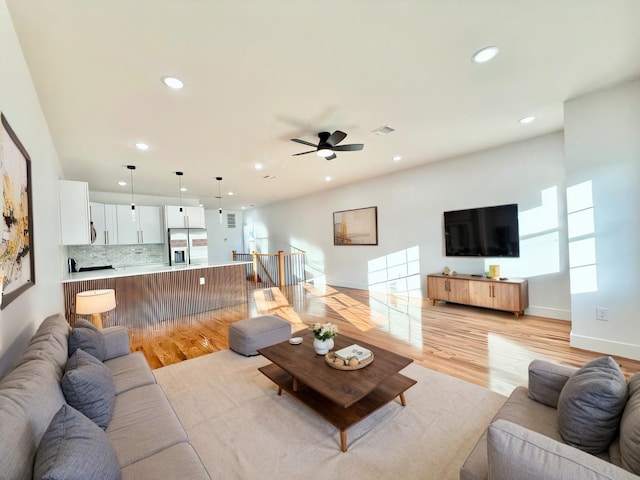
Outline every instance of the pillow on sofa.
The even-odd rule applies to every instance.
[[[528,397],[538,402],[557,409],[558,400],[561,392],[569,378],[578,370],[577,368],[559,364],[545,360],[535,359],[530,364],[528,368]]]
[[[60,408],[51,421],[41,440],[36,453],[33,479],[59,480],[83,480],[91,478],[110,480],[119,480],[121,476],[121,469],[115,451],[109,441],[105,432],[81,413],[66,404]]]
[[[640,373],[637,373],[630,378],[628,385],[628,393],[629,397],[622,416],[620,427],[620,450],[622,466],[640,476]]]
[[[79,348],[92,355],[102,362],[106,358],[106,348],[105,341],[101,332],[90,322],[80,318],[75,324],[69,335],[68,351],[69,357]]]
[[[106,428],[111,418],[115,401],[115,385],[110,371],[108,367],[91,355],[78,348],[69,359],[61,384],[63,393],[68,404],[78,410],[96,423],[99,427]]]
[[[566,443],[589,453],[598,454],[606,451],[609,445],[613,440],[620,425],[620,421],[627,399],[627,384],[624,376],[615,362],[611,357],[603,357],[587,363],[568,379],[559,397],[557,417],[559,433]]]

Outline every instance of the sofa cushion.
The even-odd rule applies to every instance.
[[[563,440],[568,444],[592,454],[598,454],[606,451],[616,435],[627,398],[627,385],[624,376],[615,362],[611,357],[603,357],[587,363],[574,374],[566,383],[560,395],[558,403],[558,429]]]
[[[637,373],[630,378],[628,385],[628,398],[621,421],[620,430],[620,450],[622,466],[640,476],[640,373]]]
[[[67,403],[84,414],[102,428],[106,428],[111,418],[115,401],[115,386],[109,369],[101,362],[81,349],[77,349],[68,360],[66,369],[61,383],[63,392]]]
[[[131,354],[111,359],[103,362],[109,369],[112,375],[117,395],[137,387],[146,385],[155,384],[156,380],[148,363],[142,352],[133,352]]]
[[[63,405],[53,418],[42,438],[36,454],[34,468],[34,479],[61,480],[82,480],[93,478],[104,480],[119,480],[121,476],[121,470],[115,452],[103,430],[81,413],[67,405]]]
[[[498,420],[489,426],[487,433],[489,480],[535,480],[539,479],[552,480],[630,480],[636,477],[633,474],[580,450],[561,443],[513,423],[502,420]]]
[[[79,348],[92,355],[99,360],[104,361],[106,354],[106,347],[104,339],[101,332],[91,323],[83,319],[79,319],[75,324],[69,335],[68,351],[69,357]]]
[[[202,480],[211,480],[200,458],[190,443],[183,442],[174,445],[123,468],[122,473],[123,480],[138,480],[142,478],[161,479]]]
[[[556,408],[560,394],[567,381],[578,369],[574,367],[567,366],[544,360],[536,359],[530,363],[528,370],[528,397],[538,402],[551,407]]]

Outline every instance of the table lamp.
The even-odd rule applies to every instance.
[[[111,311],[116,307],[115,292],[113,289],[100,289],[80,292],[76,294],[75,314],[91,315],[91,321],[98,329],[103,329],[101,313]]]

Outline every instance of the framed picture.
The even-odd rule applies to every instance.
[[[0,246],[0,276],[2,276],[2,300],[0,308],[4,308],[27,289],[35,284],[35,272],[33,248],[33,226],[30,157],[13,131],[4,115],[0,111],[0,166],[2,177],[3,220],[2,225],[2,240]]]
[[[378,245],[377,224],[377,206],[357,209],[333,212],[334,245]]]

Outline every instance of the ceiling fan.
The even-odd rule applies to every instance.
[[[322,132],[318,133],[319,141],[317,145],[300,139],[290,139],[292,141],[317,148],[312,150],[295,154],[292,156],[302,155],[310,153],[316,153],[327,160],[331,160],[336,158],[335,151],[355,151],[362,150],[364,146],[363,144],[357,144],[337,145],[348,135],[340,130],[337,130],[332,133],[326,132]]]

